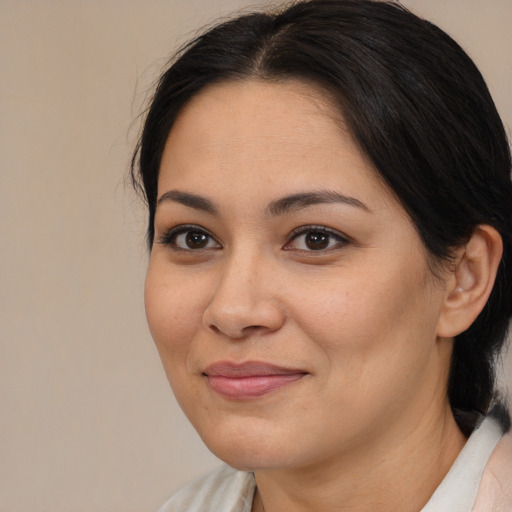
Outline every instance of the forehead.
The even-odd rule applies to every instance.
[[[257,188],[272,193],[273,188],[285,188],[281,192],[294,193],[306,188],[335,187],[342,193],[358,193],[362,201],[369,200],[370,195],[379,195],[387,202],[391,195],[354,141],[330,95],[321,89],[298,81],[272,82],[249,81],[216,84],[205,89],[191,100],[180,113],[169,135],[162,159],[159,180],[159,195],[171,188],[190,186],[235,192],[244,189],[254,195]]]
[[[170,142],[192,126],[196,134],[195,141],[203,146],[217,141],[217,136],[229,137],[232,144],[253,138],[270,139],[286,135],[292,144],[295,140],[300,147],[306,134],[314,135],[318,124],[330,124],[329,128],[338,127],[336,131],[345,132],[344,121],[329,94],[315,86],[295,80],[289,80],[278,82],[268,82],[257,80],[225,82],[208,86],[190,100],[179,113],[169,136]],[[312,136],[308,142],[314,142]]]

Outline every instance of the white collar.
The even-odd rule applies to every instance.
[[[419,512],[468,512],[472,510],[475,502],[479,486],[487,463],[495,447],[502,436],[502,431],[497,421],[487,416],[471,435],[446,476],[436,490],[426,505]]]

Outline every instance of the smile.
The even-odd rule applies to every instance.
[[[304,377],[307,373],[302,370],[296,369],[290,369],[259,362],[249,362],[241,364],[235,364],[227,362],[219,362],[208,367],[203,373],[207,378],[211,389],[216,393],[226,398],[233,400],[245,400],[258,398],[283,387]]]

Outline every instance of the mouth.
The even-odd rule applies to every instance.
[[[202,374],[207,378],[210,388],[216,393],[228,399],[235,400],[248,400],[260,397],[284,387],[303,378],[308,373],[303,370],[287,368],[261,362],[249,362],[238,364],[227,362],[218,362],[207,367]]]

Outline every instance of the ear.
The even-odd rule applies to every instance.
[[[484,307],[493,288],[503,249],[502,238],[492,226],[478,224],[466,246],[458,250],[456,267],[451,271],[446,281],[447,285],[445,297],[438,325],[437,336],[446,338],[454,337],[470,327]]]

